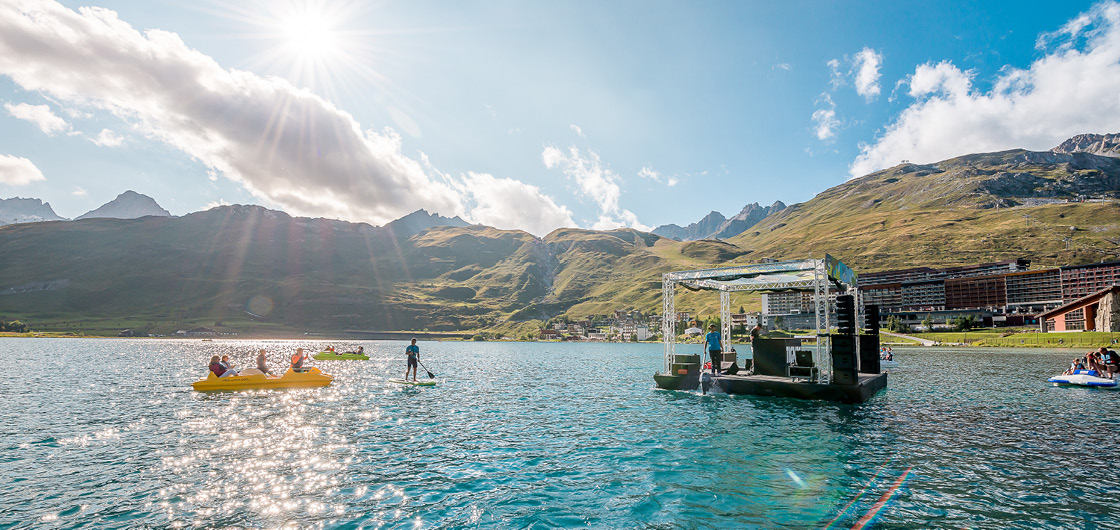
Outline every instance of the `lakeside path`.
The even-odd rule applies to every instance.
[[[923,346],[933,346],[939,343],[938,342],[913,336],[880,330],[882,334],[914,341],[919,342]]]

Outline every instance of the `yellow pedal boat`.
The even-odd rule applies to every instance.
[[[333,381],[333,376],[323,373],[316,367],[306,367],[302,372],[294,372],[289,368],[286,373],[279,377],[268,376],[255,368],[243,370],[239,375],[221,378],[210,372],[206,378],[198,380],[192,384],[193,390],[202,391],[239,390],[246,389],[270,389],[320,387],[329,385]]]

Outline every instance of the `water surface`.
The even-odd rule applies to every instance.
[[[655,390],[651,375],[662,366],[660,345],[420,342],[423,363],[439,377],[437,387],[402,387],[386,381],[402,375],[404,341],[333,342],[340,351],[363,345],[371,361],[317,361],[336,381],[328,388],[205,394],[189,389],[212,354],[228,354],[241,365],[252,365],[258,347],[266,347],[276,363],[300,346],[318,350],[325,342],[122,339],[0,339],[0,358],[9,373],[0,383],[0,483],[6,493],[0,507],[0,528],[272,527],[377,528],[849,528],[861,523],[884,528],[1114,528],[1120,526],[1120,487],[1114,477],[1120,391],[1051,387],[1044,379],[1064,368],[1073,351],[969,349],[895,349],[903,367],[892,370],[887,390],[861,405]]]

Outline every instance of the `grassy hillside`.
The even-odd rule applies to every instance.
[[[109,333],[125,328],[164,334],[199,325],[256,334],[358,330],[489,331],[519,336],[552,316],[579,318],[625,309],[661,312],[661,273],[753,262],[762,258],[797,259],[834,254],[859,272],[918,266],[946,266],[1026,257],[1037,267],[1120,259],[1120,159],[1083,154],[1036,153],[1017,150],[961,157],[930,165],[905,164],[847,182],[772,216],[730,240],[680,242],[628,229],[605,231],[561,229],[539,239],[527,233],[479,226],[436,227],[405,238],[390,229],[330,220],[297,218],[259,207],[229,206],[176,218],[100,219],[0,226],[0,320],[24,320],[42,331]],[[702,318],[717,315],[718,296],[681,291],[676,306]],[[759,295],[735,295],[732,306],[758,310]]]
[[[1120,187],[1120,160],[1092,155],[1059,155],[1018,150],[984,155],[971,155],[927,166],[907,164],[862,177],[823,192],[810,201],[788,208],[729,241],[751,251],[745,258],[793,259],[830,252],[862,272],[923,265],[948,266],[1023,257],[1032,258],[1034,267],[1089,263],[1120,256],[1120,205],[1116,202]]]

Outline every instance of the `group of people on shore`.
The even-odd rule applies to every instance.
[[[1100,347],[1098,350],[1089,352],[1083,357],[1074,358],[1069,367],[1062,375],[1070,375],[1075,373],[1079,370],[1095,370],[1099,376],[1111,379],[1115,378],[1117,373],[1120,373],[1120,354],[1105,347]]]

